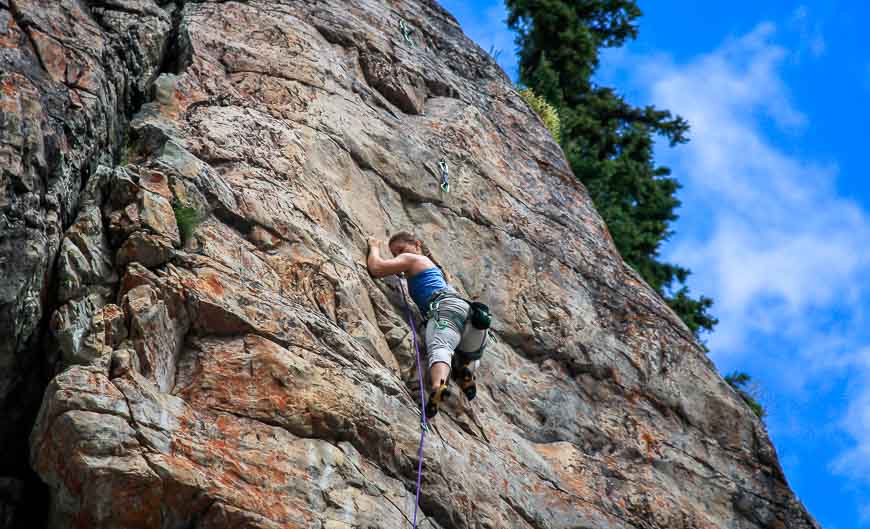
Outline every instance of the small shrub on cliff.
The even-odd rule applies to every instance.
[[[750,385],[751,377],[747,374],[743,372],[734,372],[724,377],[725,381],[734,388],[741,397],[759,418],[764,418],[767,414],[765,408],[757,401],[758,388]]]
[[[527,88],[518,92],[521,96],[538,115],[557,143],[560,142],[560,127],[561,127],[559,115],[557,109],[542,97],[535,94],[531,88]]]
[[[174,205],[173,210],[175,214],[176,221],[183,244],[191,239],[196,228],[202,220],[197,210],[192,207],[180,205]]]

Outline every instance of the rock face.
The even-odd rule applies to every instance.
[[[372,280],[365,267],[366,238],[412,229],[425,241],[459,290],[494,307],[496,336],[484,359],[477,400],[454,397],[431,425],[424,452],[420,528],[818,528],[789,488],[763,426],[722,379],[680,320],[618,255],[598,214],[543,126],[491,59],[463,35],[455,19],[431,1],[352,0],[154,3],[150,0],[0,0],[0,161],[0,270],[0,331],[14,338],[0,344],[3,443],[20,445],[28,419],[10,399],[39,390],[42,371],[51,376],[29,439],[29,463],[50,491],[47,525],[53,528],[379,528],[411,526],[420,423],[413,347],[398,279]],[[11,526],[23,493],[17,479],[0,480],[0,527]],[[440,161],[449,167],[450,193],[440,190]],[[1,469],[20,480],[20,468]]]
[[[98,162],[111,163],[113,151],[124,142],[129,112],[139,105],[157,75],[172,26],[171,13],[148,1],[128,0],[89,2],[46,0],[0,0],[0,338],[0,454],[0,527],[15,517],[16,505],[41,493],[28,481],[27,440],[48,377],[54,370],[55,358],[43,352],[49,317],[62,305],[54,320],[64,326],[59,335],[65,360],[77,360],[86,322],[106,299],[113,296],[113,255],[102,242],[101,198],[94,194],[89,205],[83,196]],[[16,516],[37,516],[40,508],[26,501],[28,512]]]

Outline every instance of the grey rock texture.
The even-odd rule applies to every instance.
[[[145,1],[0,1],[15,46],[0,49],[2,60],[18,69],[0,76],[18,92],[0,92],[4,113],[0,155],[13,162],[4,173],[3,218],[32,218],[46,227],[38,239],[25,222],[0,241],[0,256],[22,262],[4,270],[1,326],[16,338],[0,355],[54,367],[29,442],[30,464],[50,489],[50,528],[381,528],[411,525],[420,427],[414,355],[397,278],[373,280],[365,269],[366,238],[412,228],[428,245],[462,294],[483,300],[495,309],[495,341],[484,358],[477,400],[452,399],[433,423],[425,449],[420,528],[564,528],[817,528],[816,523],[789,489],[763,425],[721,378],[682,322],[619,256],[598,213],[543,126],[493,61],[463,35],[455,19],[433,2],[317,1],[186,2],[160,5]],[[20,495],[16,483],[0,484],[0,522]],[[439,161],[448,164],[452,191],[441,192]],[[175,216],[182,206],[197,210],[194,221]],[[30,255],[14,246],[37,240]]]
[[[54,307],[69,301],[66,316],[73,327],[95,307],[86,288],[101,274],[112,274],[102,253],[89,255],[83,252],[103,249],[90,238],[102,221],[98,207],[86,210],[81,198],[98,160],[111,161],[113,153],[123,144],[129,115],[140,105],[159,68],[172,27],[170,14],[150,0],[99,1],[1,0],[0,5],[0,338],[0,452],[6,456],[0,463],[0,474],[21,477],[28,472],[26,439],[48,377],[53,370],[52,356],[42,351],[47,322]],[[0,494],[0,522],[16,509],[8,498],[22,498],[22,494]],[[53,273],[65,232],[76,220],[75,228],[66,235],[61,279]],[[79,336],[62,336],[66,349],[78,347]]]

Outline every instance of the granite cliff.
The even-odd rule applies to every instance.
[[[0,0],[0,377],[0,473],[0,527],[105,528],[408,528],[413,510],[420,423],[414,356],[398,279],[373,280],[365,269],[366,238],[412,228],[428,245],[464,294],[485,301],[495,310],[494,342],[486,354],[476,401],[455,397],[434,421],[425,448],[420,528],[563,529],[818,528],[789,488],[763,424],[722,379],[683,323],[620,257],[582,185],[572,175],[559,148],[492,59],[464,36],[455,19],[432,1],[306,1]],[[451,192],[439,187],[446,166]]]

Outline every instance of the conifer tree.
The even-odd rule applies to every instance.
[[[684,282],[691,271],[677,265],[660,261],[659,247],[672,233],[669,225],[678,218],[674,210],[681,204],[675,195],[680,185],[670,174],[670,170],[655,163],[653,150],[655,137],[663,137],[673,146],[687,141],[688,123],[682,118],[652,106],[634,107],[610,88],[595,85],[591,79],[599,63],[599,53],[602,48],[620,46],[637,36],[637,19],[642,15],[634,0],[506,0],[509,27],[516,31],[519,56],[520,82],[556,107],[561,123],[561,144],[574,173],[585,185],[625,261],[635,268],[650,285],[657,290],[697,336],[702,330],[710,331],[718,321],[708,313],[713,301],[708,297],[691,298]]]

